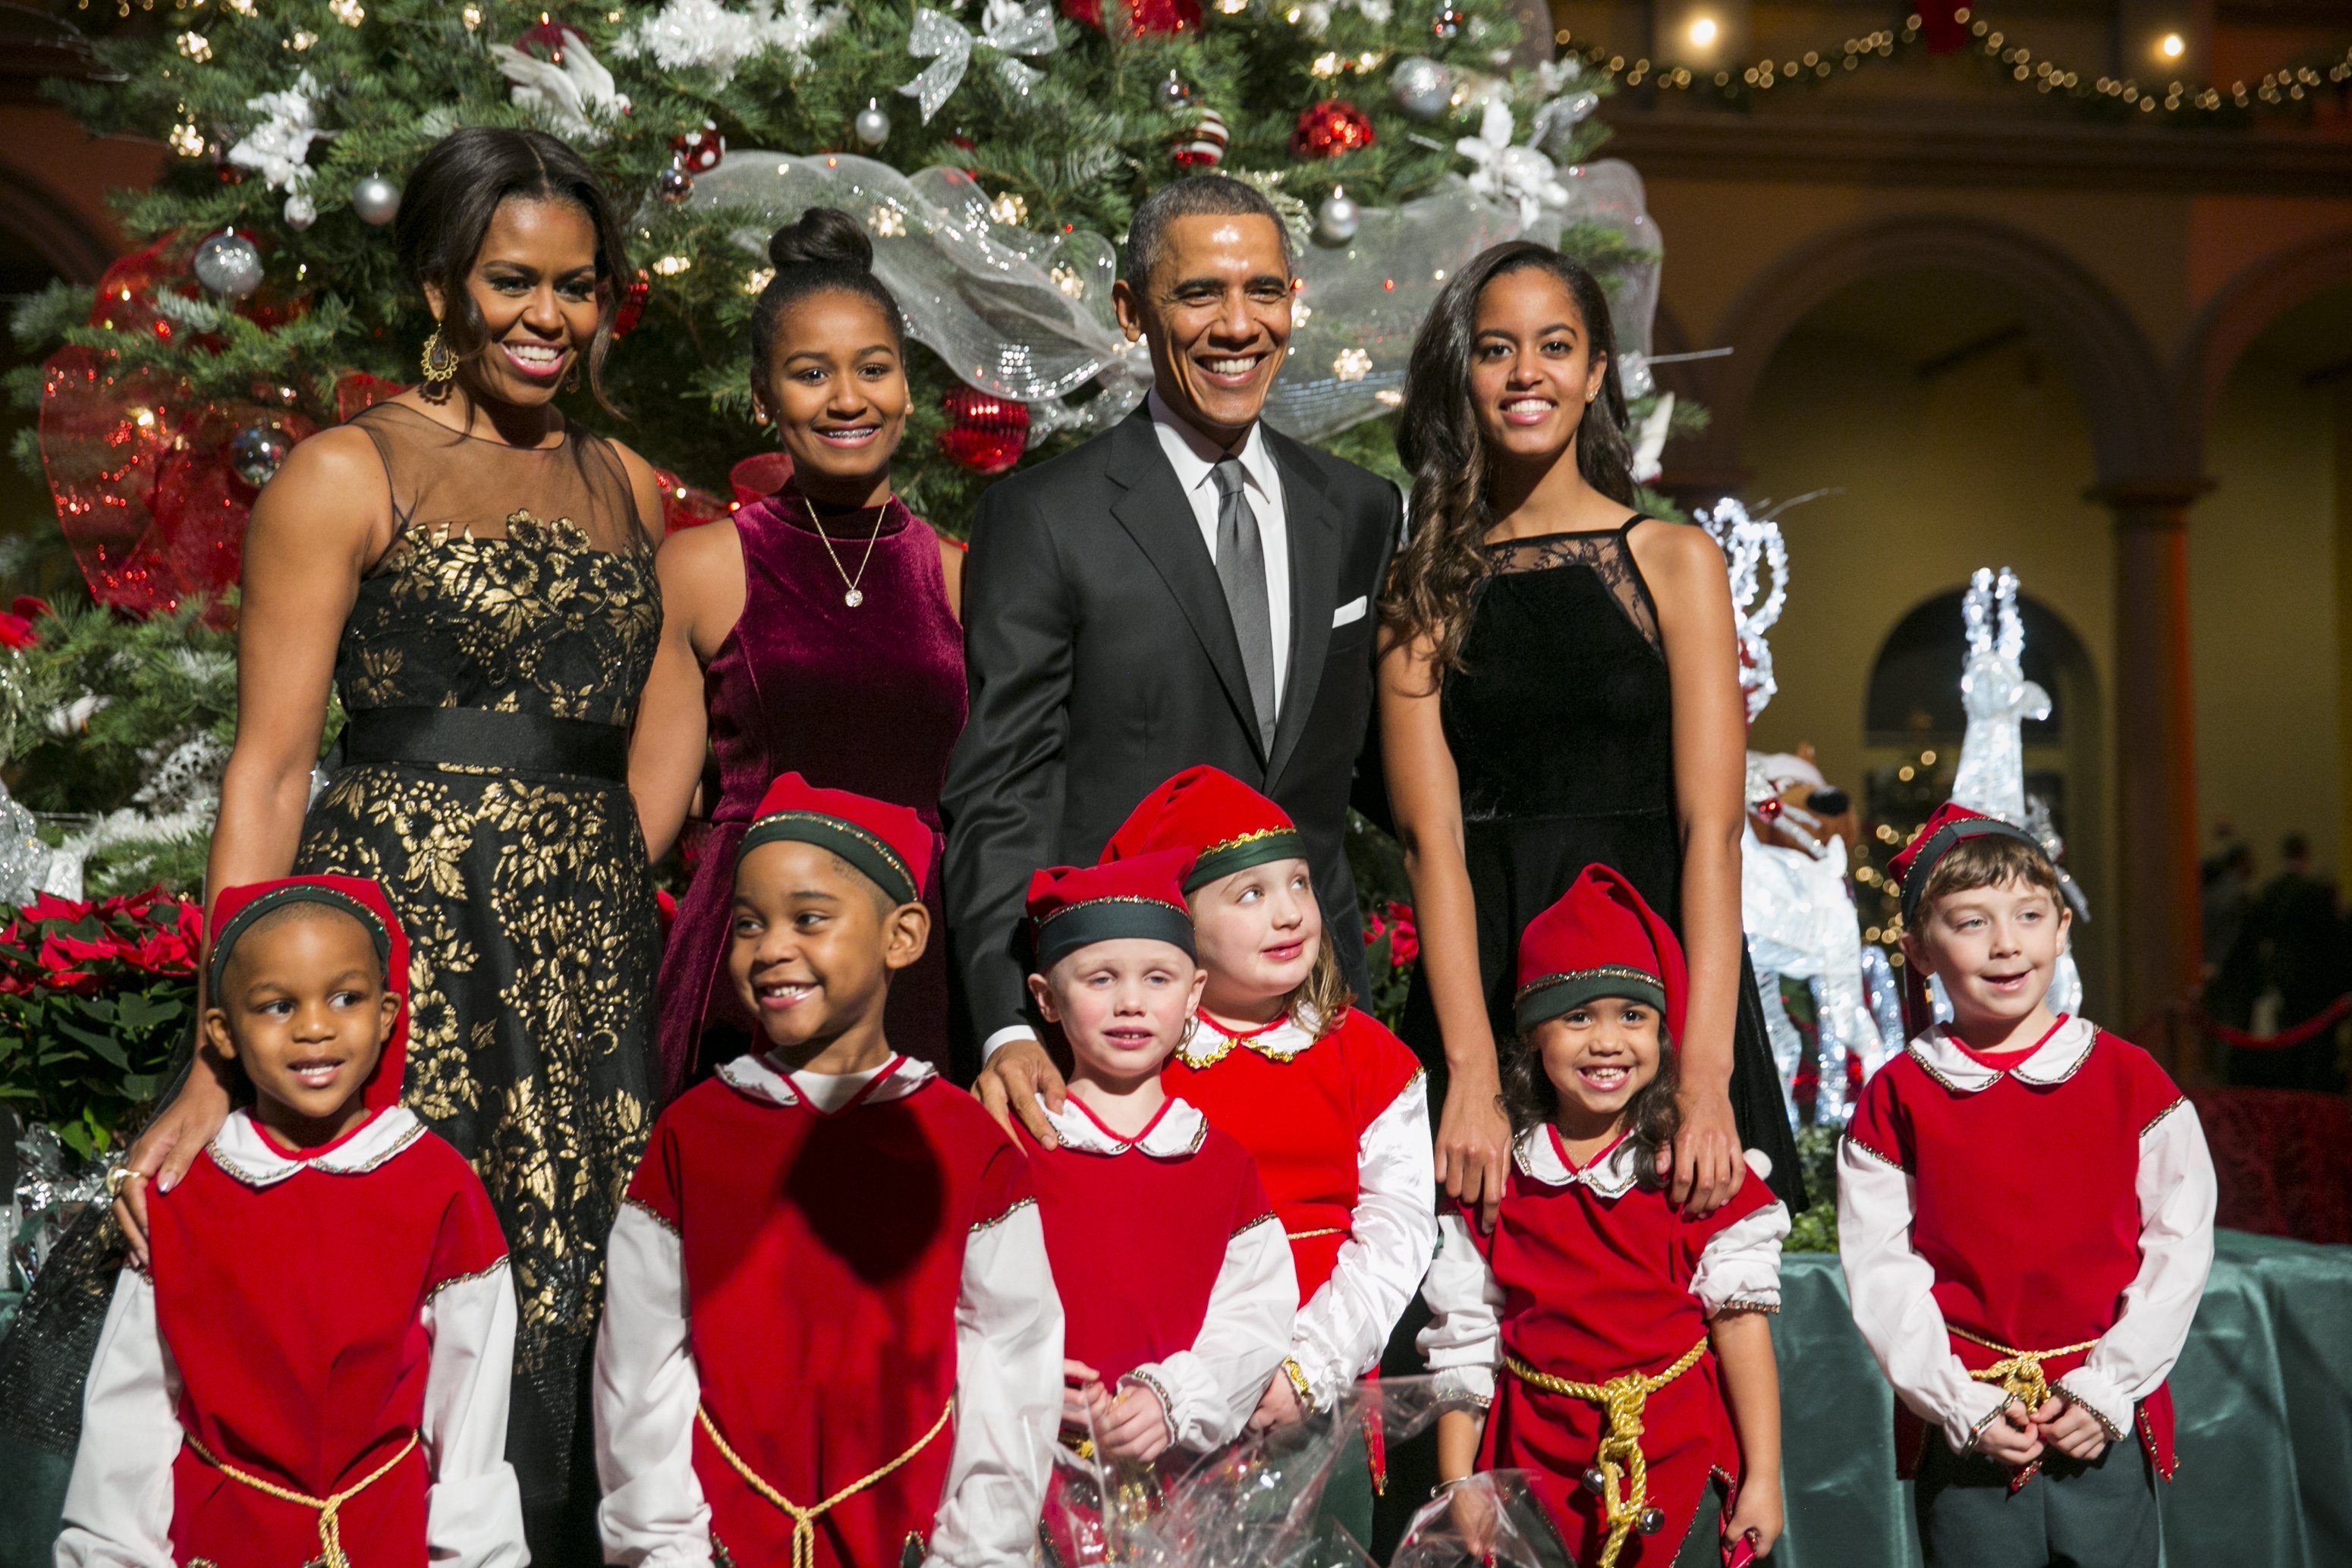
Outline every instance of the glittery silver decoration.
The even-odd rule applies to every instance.
[[[1454,80],[1449,68],[1425,56],[1408,56],[1398,62],[1391,75],[1391,89],[1395,100],[1402,111],[1412,118],[1426,121],[1441,116],[1450,107]]]
[[[105,1176],[125,1156],[122,1149],[86,1161],[66,1150],[50,1128],[37,1124],[24,1127],[16,1141],[16,1179],[9,1204],[9,1286],[20,1290],[29,1285],[61,1235],[89,1204],[105,1201]]]
[[[1357,203],[1336,186],[1331,195],[1324,200],[1318,207],[1315,235],[1318,243],[1330,246],[1344,245],[1355,238],[1360,228],[1361,212]]]
[[[976,45],[993,52],[1000,81],[1016,97],[1026,97],[1044,73],[1014,57],[1049,53],[1057,47],[1052,5],[1024,6],[1015,0],[987,0],[979,37],[955,18],[928,8],[918,9],[909,34],[908,55],[932,62],[897,90],[917,100],[926,124],[961,84]]]
[[[0,782],[0,905],[20,906],[44,887],[56,852],[38,836],[34,815],[14,799]]]
[[[243,299],[255,292],[264,278],[263,261],[254,242],[229,230],[207,238],[197,247],[191,267],[197,279],[209,292],[229,298]]]

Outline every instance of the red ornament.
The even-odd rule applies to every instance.
[[[650,276],[645,268],[638,268],[635,277],[625,287],[615,310],[611,338],[616,341],[634,330],[640,322],[650,287]]]
[[[1300,157],[1328,158],[1373,145],[1377,138],[1370,118],[1351,103],[1333,98],[1313,105],[1300,114],[1290,141],[1291,152]]]
[[[583,35],[567,24],[552,22],[543,13],[541,21],[525,30],[514,42],[513,47],[558,66],[563,63],[565,48],[572,42],[585,41]]]
[[[1062,0],[1062,13],[1084,26],[1100,31],[1108,31],[1103,16],[1107,4],[1116,14],[1124,14],[1126,33],[1130,37],[1174,35],[1200,29],[1203,16],[1198,0]]]
[[[655,474],[663,501],[665,518],[665,535],[712,521],[727,515],[730,509],[727,504],[712,494],[687,484],[672,471],[656,467]]]
[[[357,371],[347,371],[336,379],[333,389],[338,423],[348,422],[368,407],[397,395],[405,389],[399,383]]]
[[[957,385],[944,395],[942,402],[950,423],[939,437],[941,450],[959,465],[984,475],[1002,474],[1013,466],[1025,449],[1031,415],[1024,402],[987,393],[968,385]]]
[[[693,173],[708,172],[719,165],[725,152],[725,141],[713,122],[706,120],[700,130],[685,133],[673,139],[671,143],[678,166]]]

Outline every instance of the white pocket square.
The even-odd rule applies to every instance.
[[[1334,613],[1331,625],[1334,630],[1351,623],[1363,618],[1368,613],[1369,602],[1368,596],[1360,596],[1339,608]]]

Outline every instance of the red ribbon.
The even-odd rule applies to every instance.
[[[2213,1038],[2235,1049],[2262,1051],[2288,1049],[2331,1031],[2352,1012],[2352,993],[2338,998],[2319,1014],[2277,1033],[2266,1036],[2252,1034],[2223,1025],[2200,1013],[2197,1018],[2201,1028]]]

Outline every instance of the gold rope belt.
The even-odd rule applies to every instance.
[[[1343,1236],[1349,1234],[1348,1227],[1328,1227],[1286,1232],[1286,1239],[1293,1241],[1331,1236]]]
[[[815,1521],[845,1500],[877,1483],[913,1459],[949,1427],[955,1408],[951,1398],[931,1428],[902,1453],[814,1505],[805,1508],[796,1505],[758,1474],[722,1437],[704,1407],[698,1405],[697,1419],[719,1453],[756,1492],[793,1520],[792,1568],[815,1568]]]
[[[356,1484],[321,1499],[279,1486],[226,1462],[213,1453],[193,1434],[184,1434],[184,1440],[199,1458],[231,1479],[274,1498],[317,1511],[321,1553],[318,1562],[325,1568],[351,1568],[341,1543],[339,1513],[341,1507],[389,1473],[418,1446],[420,1435],[413,1430],[406,1441],[392,1457]]]
[[[1948,1333],[2000,1354],[2002,1359],[1985,1368],[1968,1373],[1973,1380],[2000,1385],[2006,1394],[2022,1403],[2029,1415],[2039,1409],[2050,1396],[2042,1364],[2045,1360],[2090,1350],[2100,1342],[2096,1338],[2070,1345],[2036,1351],[2021,1350],[1972,1333],[1947,1323]]]
[[[1609,1534],[1595,1568],[1614,1568],[1627,1534],[1638,1526],[1644,1535],[1656,1533],[1664,1521],[1662,1513],[1648,1504],[1645,1458],[1640,1447],[1645,1399],[1695,1365],[1709,1347],[1704,1336],[1666,1369],[1655,1375],[1626,1374],[1598,1384],[1575,1382],[1542,1373],[1511,1356],[1505,1359],[1507,1369],[1523,1382],[1541,1391],[1580,1398],[1600,1407],[1605,1420],[1596,1464],[1585,1472],[1584,1484],[1601,1497]]]

